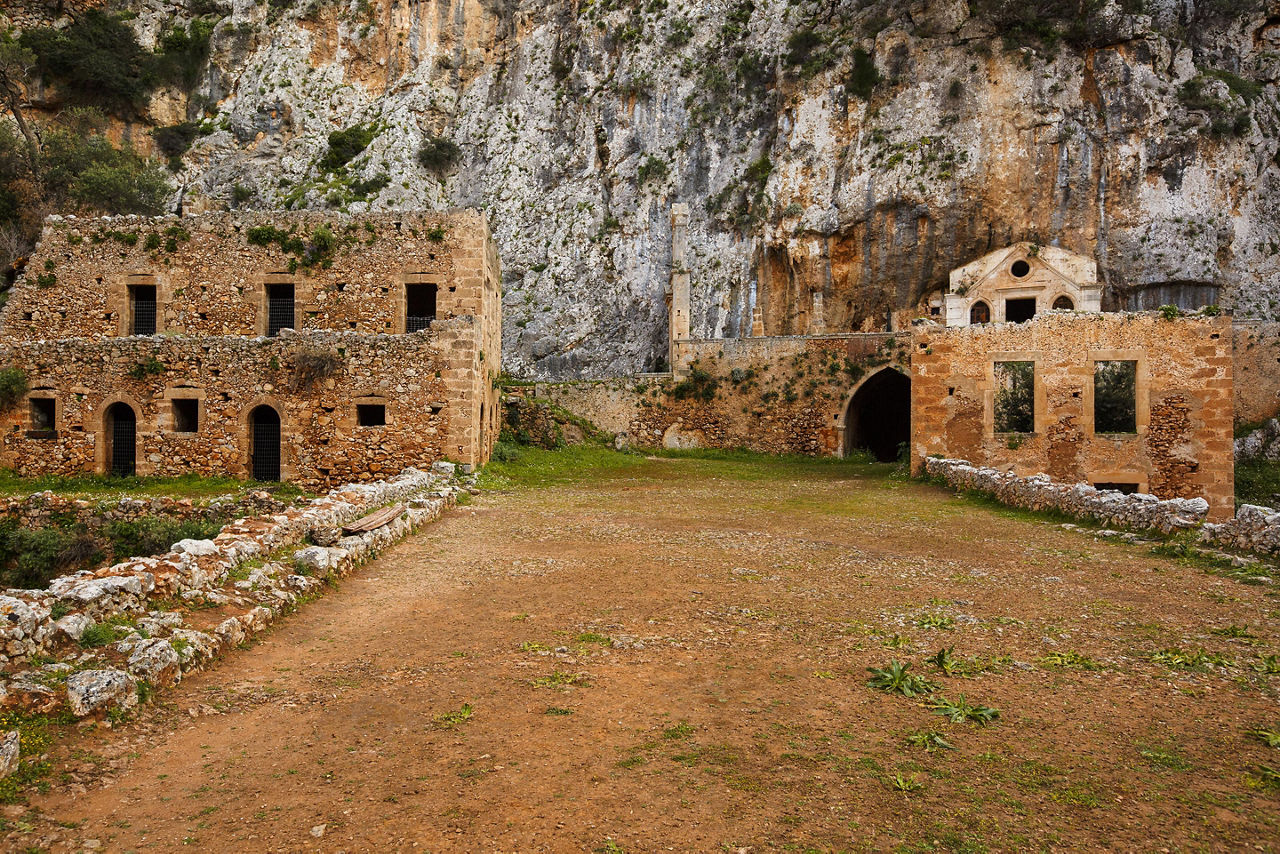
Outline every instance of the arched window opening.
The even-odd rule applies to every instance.
[[[975,325],[991,323],[991,315],[990,306],[984,301],[978,301],[971,307],[970,314],[970,323]]]
[[[1055,310],[1065,310],[1070,311],[1075,309],[1073,300],[1069,296],[1063,295],[1056,298],[1051,307]]]

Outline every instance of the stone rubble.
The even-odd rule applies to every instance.
[[[23,664],[35,656],[65,656],[70,663],[56,662],[0,680],[0,708],[45,714],[66,706],[78,717],[114,710],[126,711],[137,705],[139,684],[164,689],[268,628],[276,617],[322,586],[325,578],[347,574],[423,524],[438,518],[473,481],[454,484],[444,476],[410,468],[388,481],[344,486],[306,504],[231,522],[212,540],[183,540],[159,558],[134,558],[103,569],[56,578],[47,590],[9,590],[0,596],[0,665]],[[153,608],[152,597],[249,608],[203,632],[185,624],[183,613]],[[405,504],[405,512],[385,526],[359,535],[342,536],[342,526],[376,509],[395,503]],[[118,639],[100,650],[83,651],[75,643],[100,622],[115,625]],[[303,545],[320,539],[330,545]],[[5,763],[0,742],[0,769]]]

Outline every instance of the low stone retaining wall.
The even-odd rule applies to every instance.
[[[1225,523],[1207,523],[1201,528],[1200,540],[1208,544],[1271,555],[1280,554],[1280,510],[1262,506],[1246,504],[1239,506],[1234,519]]]
[[[927,458],[924,463],[925,474],[943,481],[954,488],[987,492],[1004,504],[1034,510],[1055,510],[1076,518],[1095,520],[1104,524],[1137,529],[1156,529],[1166,533],[1193,528],[1204,522],[1210,507],[1204,499],[1160,499],[1144,493],[1125,494],[1110,490],[1099,490],[1088,484],[1071,484],[1055,483],[1045,474],[1024,477],[990,468],[975,466],[964,460]]]
[[[0,596],[0,665],[17,666],[37,655],[75,659],[22,671],[0,682],[0,707],[43,713],[66,705],[78,716],[111,708],[126,709],[135,704],[139,680],[161,689],[177,683],[184,673],[198,668],[267,627],[274,617],[320,587],[326,578],[344,575],[454,504],[461,487],[452,483],[452,465],[438,463],[435,474],[412,469],[379,483],[347,485],[303,506],[229,523],[213,540],[183,540],[161,557],[132,559],[98,571],[85,571],[55,579],[47,590],[9,590]],[[407,505],[401,517],[376,530],[343,538],[342,525],[392,502]],[[126,623],[114,642],[86,654],[77,643],[97,623]],[[169,599],[168,609],[186,601],[235,614],[213,624],[194,629],[187,620],[202,618],[208,623],[213,610],[148,610],[155,599]]]
[[[203,503],[190,500],[161,497],[142,499],[125,496],[115,500],[89,500],[65,498],[49,490],[22,497],[0,498],[0,518],[14,518],[26,527],[35,528],[48,526],[57,518],[69,518],[95,532],[112,522],[160,517],[179,521],[194,520],[206,521],[267,513],[281,513],[288,505],[264,491],[253,491],[243,495],[220,496]]]

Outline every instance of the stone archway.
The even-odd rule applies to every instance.
[[[899,459],[904,445],[910,441],[911,380],[904,373],[891,368],[884,368],[864,381],[850,399],[845,416],[845,435],[844,447],[847,454],[857,450],[869,451],[877,461],[890,462]]]

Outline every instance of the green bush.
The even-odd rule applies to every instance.
[[[194,89],[208,62],[210,51],[210,39],[217,21],[202,19],[197,19],[190,22],[186,29],[176,26],[163,36],[153,63],[155,77],[158,81],[178,85],[188,92]]]
[[[320,162],[320,166],[324,171],[332,172],[344,167],[365,150],[379,132],[373,124],[365,125],[360,124],[343,130],[332,132],[328,138],[328,150]]]
[[[29,387],[27,375],[21,368],[10,366],[0,370],[0,411],[7,410],[19,402],[27,392]]]
[[[426,169],[438,175],[443,175],[454,167],[461,157],[462,152],[459,146],[450,139],[432,136],[425,140],[418,153],[419,163]]]
[[[35,55],[37,71],[53,80],[69,101],[78,104],[100,106],[117,113],[128,114],[140,111],[151,88],[149,56],[138,43],[133,31],[120,16],[109,14],[98,9],[90,9],[62,30],[47,27],[27,30],[18,41]]]
[[[189,149],[198,134],[199,126],[193,122],[183,122],[153,129],[151,133],[157,148],[168,157],[180,157]]]
[[[852,66],[846,89],[849,94],[864,100],[869,100],[876,86],[880,83],[882,79],[876,66],[873,57],[860,47],[853,51],[852,58]]]
[[[160,212],[170,188],[160,167],[140,156],[130,147],[116,148],[102,132],[105,128],[105,119],[93,110],[73,110],[61,118],[58,124],[46,129],[43,141],[44,186],[50,201],[67,200],[108,213],[132,213],[153,215]]]
[[[33,529],[21,527],[16,519],[7,517],[0,520],[0,582],[9,587],[36,589],[45,587],[52,578],[82,567],[101,557],[101,546],[80,526],[52,526]]]
[[[116,521],[109,524],[104,533],[116,560],[124,560],[131,557],[151,556],[168,552],[173,544],[182,539],[207,539],[215,535],[221,526],[221,521],[175,520],[158,517],[144,517],[134,521]]]

